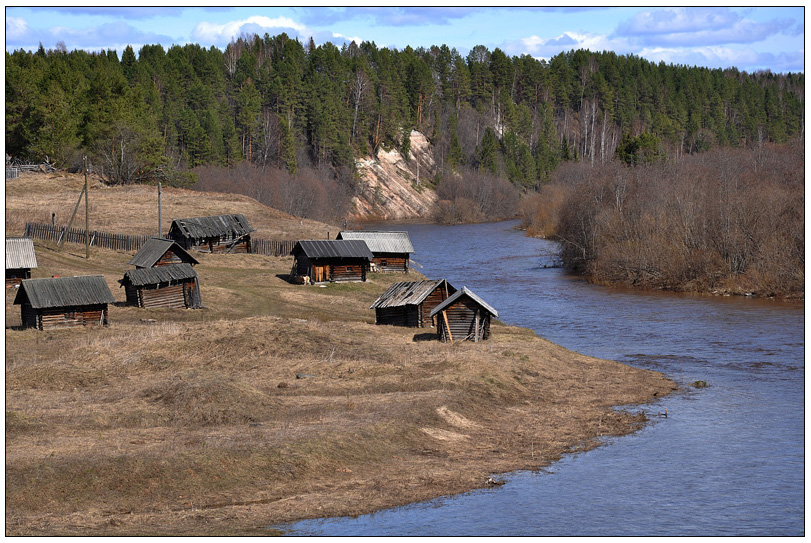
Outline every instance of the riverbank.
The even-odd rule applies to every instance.
[[[491,342],[445,345],[431,339],[431,330],[375,326],[370,303],[394,281],[421,279],[420,274],[373,274],[367,283],[298,286],[285,281],[293,259],[253,255],[196,255],[204,310],[147,310],[117,305],[111,308],[109,328],[47,331],[19,330],[19,306],[12,306],[14,291],[6,291],[6,535],[268,535],[270,526],[291,520],[363,513],[483,487],[491,475],[546,466],[565,454],[596,447],[603,436],[628,434],[645,423],[645,416],[613,409],[618,405],[646,403],[676,388],[663,374],[581,355],[550,343],[526,329],[494,322]],[[33,276],[102,274],[117,300],[125,299],[118,283],[132,255],[93,247],[88,261],[79,245],[56,251],[54,245],[36,242],[38,264]],[[273,229],[273,225],[250,216],[255,227]],[[177,214],[193,216],[180,199]],[[124,187],[108,192],[126,200]]]

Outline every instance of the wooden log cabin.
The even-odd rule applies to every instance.
[[[434,319],[430,316],[433,309],[458,290],[442,279],[393,283],[369,308],[375,310],[376,324],[412,327],[427,327],[435,325]]]
[[[127,303],[138,307],[149,308],[202,308],[201,296],[197,274],[190,264],[182,263],[148,268],[141,268],[127,271],[124,276],[119,282],[125,289]]]
[[[6,272],[6,279],[5,284],[7,288],[13,287],[19,285],[23,279],[29,279],[31,276],[31,269],[37,268],[36,255],[32,238],[20,237],[16,238],[6,238],[6,250],[5,254]]]
[[[445,342],[468,340],[476,342],[489,339],[491,317],[498,317],[497,311],[466,287],[463,287],[434,308],[429,316],[436,319],[438,340]]]
[[[103,276],[96,275],[92,276],[62,277],[23,280],[13,303],[21,306],[22,326],[36,328],[41,330],[94,325],[108,325],[108,305],[115,301]]]
[[[134,257],[128,262],[138,268],[149,268],[174,264],[179,264],[184,263],[192,265],[198,264],[198,261],[175,241],[169,239],[159,238],[149,238]]]
[[[290,274],[293,281],[297,278],[307,277],[311,283],[358,281],[366,281],[368,268],[373,256],[366,243],[360,240],[304,240],[296,243],[292,253],[295,260]]]
[[[176,242],[183,248],[187,250],[191,249],[203,252],[218,253],[251,253],[251,233],[255,231],[242,214],[231,214],[214,216],[179,219],[174,219],[169,230],[168,237]]]
[[[408,272],[410,256],[414,251],[408,232],[402,231],[387,232],[383,231],[340,231],[336,238],[347,240],[361,240],[365,241],[373,255],[372,264],[381,272]]]

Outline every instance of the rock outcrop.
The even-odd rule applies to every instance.
[[[396,220],[422,218],[428,218],[433,212],[437,199],[436,192],[423,181],[432,178],[436,170],[430,144],[421,132],[411,131],[411,141],[410,156],[407,161],[398,150],[379,150],[376,157],[368,156],[356,162],[362,185],[361,194],[353,198],[354,216],[355,220]]]

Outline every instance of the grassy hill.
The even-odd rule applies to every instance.
[[[482,487],[491,474],[544,466],[568,452],[595,447],[599,436],[625,434],[644,424],[645,415],[613,410],[613,406],[645,402],[676,388],[660,374],[574,353],[540,338],[529,330],[494,323],[490,342],[442,344],[429,338],[432,330],[376,326],[369,305],[391,282],[423,278],[420,274],[373,274],[367,283],[296,286],[285,281],[293,258],[255,255],[197,255],[203,310],[139,309],[118,304],[110,309],[110,327],[48,331],[19,330],[19,306],[12,306],[13,288],[6,292],[6,535],[266,535],[271,524],[304,518],[357,514]],[[166,189],[163,204],[181,216],[240,212],[266,237],[314,237],[327,226],[283,215],[246,197]],[[79,191],[80,178],[38,176],[6,182],[7,234],[19,235],[20,220],[50,220],[50,208],[69,215]],[[103,274],[117,301],[126,299],[118,284],[133,254],[91,247],[91,259],[84,259],[84,246],[35,243],[39,265],[33,276]],[[91,215],[112,231],[150,233],[154,187],[102,188],[91,188]]]

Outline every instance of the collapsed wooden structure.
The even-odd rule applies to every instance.
[[[14,238],[6,238],[5,245],[5,255],[6,275],[5,284],[7,288],[19,285],[23,279],[29,279],[31,276],[31,269],[37,268],[36,256],[32,238],[24,237],[18,237]]]
[[[373,256],[366,243],[360,240],[304,240],[296,243],[291,254],[295,257],[290,276],[294,282],[298,278],[306,278],[311,283],[354,281],[366,281],[367,271]]]
[[[138,307],[149,308],[201,308],[202,304],[198,278],[195,270],[187,263],[182,263],[148,268],[142,268],[126,271],[124,277],[119,282],[125,289],[127,303]]]
[[[179,219],[174,219],[169,230],[168,237],[178,243],[182,248],[214,253],[251,253],[251,233],[255,231],[250,225],[247,219],[241,214],[224,215]]]
[[[169,239],[159,238],[149,238],[137,253],[129,262],[137,268],[151,268],[153,267],[184,263],[192,265],[198,264],[198,261],[175,241]]]
[[[398,282],[391,285],[369,308],[375,310],[376,324],[415,327],[435,326],[435,322],[431,315],[432,310],[458,290],[444,279],[407,282]]]
[[[365,242],[373,255],[372,263],[380,272],[408,272],[410,256],[414,251],[408,232],[404,231],[389,232],[385,231],[340,231],[336,238],[346,240],[361,240]]]
[[[438,340],[445,342],[465,340],[479,341],[489,339],[491,317],[498,317],[497,311],[466,287],[463,287],[438,305],[432,310],[430,315],[432,318],[436,317]]]
[[[103,275],[30,279],[23,279],[13,303],[21,306],[22,326],[37,328],[41,330],[56,328],[108,324],[108,305],[115,302]]]

